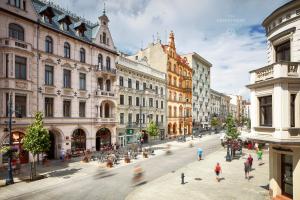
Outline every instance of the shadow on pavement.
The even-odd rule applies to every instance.
[[[269,191],[269,184],[262,186],[260,186],[260,187],[268,191]]]
[[[71,168],[73,169],[68,169],[56,171],[51,172],[46,175],[49,177],[62,177],[67,176],[66,178],[70,178],[68,176],[69,176],[76,173],[77,172],[81,170],[81,168]]]
[[[115,175],[118,173],[113,173],[106,170],[101,170],[99,173],[95,174],[94,179],[102,179],[110,177]]]

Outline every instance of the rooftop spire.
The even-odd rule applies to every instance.
[[[175,32],[171,31],[169,37],[169,45],[170,47],[175,49],[175,44],[174,37],[174,33]]]
[[[105,1],[104,1],[103,14],[104,16],[106,13]]]

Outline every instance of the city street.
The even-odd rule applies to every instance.
[[[132,184],[131,180],[133,175],[133,169],[135,165],[133,164],[111,169],[101,168],[98,166],[86,164],[82,164],[82,167],[75,167],[60,173],[54,173],[49,177],[42,180],[29,183],[23,182],[9,186],[0,188],[0,199],[82,199],[123,199],[132,191],[136,188]],[[220,144],[219,135],[212,135],[201,139],[199,144],[195,145],[192,149],[187,141],[183,148],[174,150],[172,154],[168,156],[164,155],[159,155],[139,162],[141,166],[145,171],[145,178],[147,182],[149,182],[171,172],[174,172],[179,169],[196,160],[196,149],[200,145],[204,152],[204,157],[209,154],[215,152],[221,148]]]

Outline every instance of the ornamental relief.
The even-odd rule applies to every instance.
[[[264,80],[270,78],[274,77],[273,76],[274,70],[273,71],[273,66],[269,67],[268,67],[260,71],[256,72],[256,81],[259,81]]]
[[[15,84],[16,84],[15,87],[19,89],[27,89],[28,85],[28,83],[21,81],[16,81]]]
[[[288,73],[297,73],[298,69],[298,64],[296,64],[290,63],[288,66]]]

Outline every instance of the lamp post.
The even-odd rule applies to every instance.
[[[12,169],[12,137],[12,94],[10,91],[9,98],[9,107],[8,105],[9,113],[9,120],[8,124],[9,132],[9,148],[8,155],[9,153],[8,164],[8,176],[6,180],[6,185],[14,184]]]

